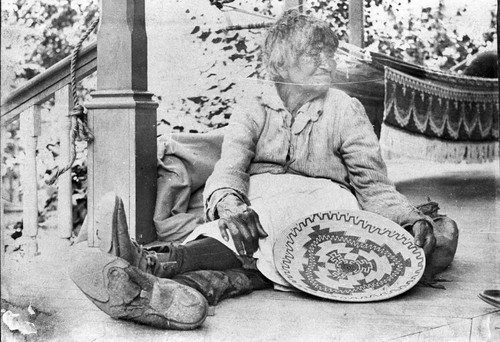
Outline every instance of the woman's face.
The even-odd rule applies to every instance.
[[[286,68],[281,76],[282,76],[285,82],[295,84],[301,86],[304,91],[314,92],[320,94],[327,91],[332,83],[336,68],[336,63],[334,60],[334,51],[326,47],[320,45],[307,50],[295,58],[287,69]]]

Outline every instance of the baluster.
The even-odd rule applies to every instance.
[[[3,183],[4,179],[1,176],[3,174],[3,170],[4,166],[3,161],[4,148],[6,147],[6,142],[7,130],[5,125],[1,125],[0,140],[0,164],[1,162],[0,182],[2,182],[0,189],[0,215],[4,218],[4,202],[6,197],[7,199],[6,191],[5,187]],[[0,220],[0,224],[1,254],[1,269],[4,269],[5,263],[5,231],[6,227],[5,220]],[[2,293],[4,287],[2,282]]]
[[[2,301],[4,300],[9,301],[10,299],[11,288],[10,273],[6,271],[5,262],[5,235],[6,225],[5,220],[1,219],[0,222],[1,237],[0,235],[1,243],[1,264],[0,262],[1,280],[1,293]],[[2,168],[6,166],[2,163],[6,145],[7,129],[5,125],[1,125],[0,140],[0,164]],[[2,183],[0,187],[0,216],[4,218],[4,204],[5,188]],[[3,182],[3,180],[0,175],[0,181]]]
[[[70,138],[71,122],[70,110],[72,109],[72,98],[68,85],[55,92],[55,105],[53,109],[57,116],[60,129],[60,153],[58,160],[58,165],[64,165],[69,161],[70,157],[71,142]],[[72,234],[73,225],[72,204],[72,188],[71,169],[58,177],[57,186],[58,184],[58,224],[59,236],[64,239],[69,239]]]
[[[34,106],[20,114],[20,123],[21,139],[23,143],[25,151],[25,160],[22,166],[21,173],[21,182],[23,190],[23,235],[27,236],[28,254],[33,255],[38,255],[38,249],[37,235],[38,231],[38,177],[36,163],[36,153],[38,138],[41,129],[40,116],[40,105],[34,105]]]

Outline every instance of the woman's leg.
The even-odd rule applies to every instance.
[[[242,263],[233,251],[217,240],[209,237],[201,237],[195,240],[191,241],[184,245],[177,246],[167,245],[153,248],[147,250],[156,253],[158,262],[161,264],[161,269],[158,269],[157,276],[170,278],[178,274],[200,270],[225,270],[242,267]]]
[[[201,293],[207,300],[210,305],[215,305],[223,299],[234,297],[250,293],[254,291],[273,287],[273,283],[264,276],[260,271],[253,269],[236,268],[222,271],[212,270],[205,270],[193,271],[176,275],[172,280],[195,289]]]
[[[100,208],[96,226],[100,249],[104,252],[121,258],[143,271],[162,278],[171,278],[177,274],[197,270],[222,270],[241,267],[242,263],[233,251],[220,242],[214,239],[201,237],[184,245],[178,246],[169,245],[149,250],[142,247],[130,238],[122,200],[115,193],[108,193],[99,204]]]

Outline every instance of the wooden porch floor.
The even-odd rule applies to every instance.
[[[441,211],[457,221],[461,234],[455,263],[442,276],[451,282],[445,283],[446,291],[419,286],[394,299],[378,303],[358,304],[337,303],[300,294],[282,293],[269,290],[257,292],[247,296],[224,301],[216,307],[214,316],[209,316],[200,330],[184,332],[158,330],[130,323],[113,320],[88,301],[67,276],[66,267],[72,260],[67,246],[58,245],[55,231],[45,231],[40,237],[41,255],[30,259],[7,254],[2,276],[10,282],[10,302],[26,307],[30,304],[43,313],[31,318],[38,329],[37,335],[23,336],[9,332],[2,322],[2,341],[247,341],[472,341],[500,341],[500,311],[478,299],[477,294],[483,290],[493,288],[500,289],[500,197],[498,163],[478,165],[443,165],[424,162],[389,162],[390,177],[397,182],[399,190],[417,204],[425,201],[427,196],[440,203]],[[3,309],[17,310],[3,305]]]

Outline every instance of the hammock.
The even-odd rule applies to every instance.
[[[369,53],[351,44],[340,42],[338,53],[344,57],[350,66],[343,70],[339,68],[334,86],[359,99],[365,107],[376,133],[379,137],[384,157],[405,156],[442,162],[483,162],[497,159],[499,154],[499,109],[498,80],[478,77],[461,76],[433,70],[406,62],[384,54],[373,52]],[[246,26],[230,26],[226,30],[252,29],[269,27],[272,23],[263,23]],[[383,120],[378,116],[383,112]]]
[[[487,79],[451,76],[436,73],[430,77],[422,78],[415,77],[386,66],[385,73],[385,85],[384,118],[381,130],[380,142],[386,158],[397,155],[443,162],[480,162],[491,161],[498,157],[499,151],[498,139],[499,135],[499,110],[497,82]]]
[[[350,81],[369,79],[376,80],[383,78],[385,80],[368,83],[360,83],[354,82],[340,87],[351,95],[359,98],[369,112],[371,108],[379,113],[384,112],[380,132],[380,142],[385,158],[404,156],[420,159],[428,159],[441,162],[484,162],[499,158],[499,107],[498,80],[484,78],[460,76],[433,70],[399,60],[383,54],[373,52],[368,55],[362,55],[347,43],[342,47],[352,56],[358,53],[357,64],[351,71]],[[372,122],[374,118],[373,113],[368,113]],[[348,80],[341,73],[340,78]]]

